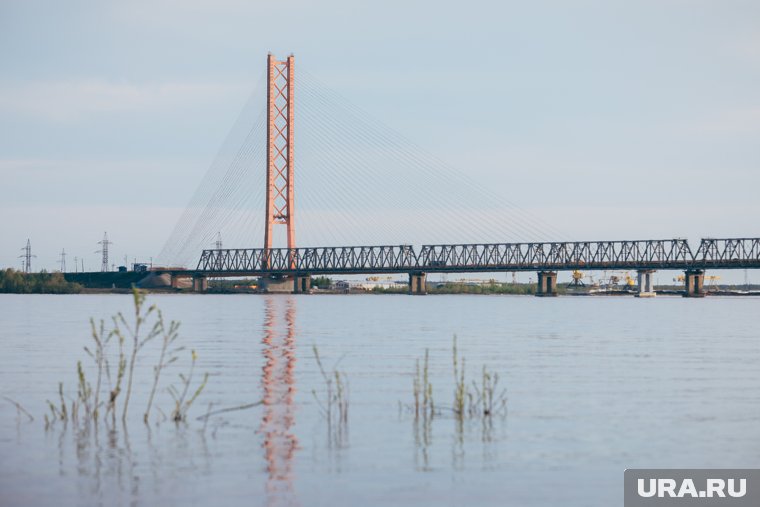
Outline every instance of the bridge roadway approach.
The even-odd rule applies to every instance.
[[[207,287],[207,277],[254,276],[285,280],[292,285],[292,293],[309,291],[309,277],[315,275],[408,274],[410,294],[424,294],[427,273],[457,273],[534,271],[538,273],[537,296],[555,296],[557,271],[568,270],[636,270],[638,274],[639,297],[654,296],[652,274],[657,270],[683,270],[685,274],[685,296],[696,297],[703,296],[704,271],[708,269],[760,269],[760,238],[728,238],[724,239],[702,239],[696,251],[683,239],[622,241],[425,245],[416,251],[411,245],[257,249],[212,249],[203,251],[195,270],[154,269],[154,272],[171,274],[172,286],[181,278],[193,278],[192,289],[203,292]]]

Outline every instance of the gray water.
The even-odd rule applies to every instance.
[[[174,405],[164,387],[189,367],[191,348],[198,354],[195,379],[204,371],[212,376],[182,425],[167,421],[154,409],[149,426],[141,423],[158,344],[150,343],[140,354],[128,425],[87,427],[57,422],[45,430],[46,399],[55,400],[58,382],[63,380],[68,397],[76,397],[76,361],[81,360],[92,373],[83,347],[90,344],[88,320],[131,310],[131,296],[109,295],[0,295],[0,394],[21,403],[36,418],[32,423],[6,399],[0,399],[0,505],[439,505],[606,506],[622,504],[623,471],[627,468],[711,467],[752,468],[760,467],[760,351],[757,328],[760,300],[753,298],[553,298],[494,296],[353,296],[151,295],[147,300],[159,306],[167,318],[182,321],[180,342],[188,347],[164,374],[164,384],[155,404],[168,415]],[[459,421],[447,410],[453,399],[452,336],[456,334],[468,378],[479,382],[483,364],[498,374],[509,399],[507,414]],[[327,389],[311,349],[316,344],[326,369],[343,371],[350,387],[348,423],[329,425],[316,399],[324,401]],[[428,422],[417,420],[410,409],[415,362],[429,349],[430,377],[439,414]],[[235,407],[264,399],[265,404],[197,421],[209,410]]]

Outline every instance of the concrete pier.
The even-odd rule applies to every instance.
[[[277,276],[263,277],[259,280],[261,291],[268,293],[290,293],[295,294],[310,293],[311,285],[310,287],[311,280],[310,275],[299,274],[294,276]]]
[[[540,271],[538,274],[538,282],[536,296],[541,297],[552,297],[557,295],[556,289],[557,273],[550,271]]]
[[[195,292],[206,292],[208,288],[208,278],[204,276],[198,276],[192,278],[192,290]]]
[[[311,277],[308,275],[298,275],[293,278],[293,294],[305,293],[309,293],[311,288],[310,284],[311,282]]]
[[[704,297],[705,295],[703,288],[704,280],[704,270],[694,269],[696,270],[686,270],[684,279],[685,283],[685,288],[684,297]]]
[[[426,274],[419,272],[414,272],[409,274],[409,294],[414,295],[426,295]]]
[[[654,270],[637,270],[638,278],[638,291],[634,296],[644,298],[657,296],[654,290],[652,277],[655,272]]]

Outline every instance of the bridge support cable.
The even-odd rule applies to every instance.
[[[245,169],[255,161],[263,161],[263,148],[257,143],[251,143],[244,149],[230,166],[224,187],[220,187],[211,197],[188,234],[188,240],[183,247],[183,253],[192,249],[197,250],[197,244],[210,245],[213,241],[215,234],[214,230],[221,231],[235,244],[240,244],[241,236],[247,231],[242,231],[237,226],[246,218],[246,212],[250,213],[250,205],[244,205],[253,196],[253,201],[260,201],[263,194],[260,186],[254,186],[257,190],[251,194],[245,191],[251,186],[244,183],[251,180],[251,174]],[[254,238],[249,236],[248,241],[254,241]]]
[[[193,231],[205,230],[204,223],[211,222],[207,218],[214,205],[210,200],[217,195],[217,202],[227,200],[232,189],[241,187],[240,180],[245,177],[246,171],[240,171],[242,160],[249,156],[253,148],[263,146],[263,142],[264,110],[262,98],[265,81],[263,75],[227,135],[215,157],[189,201],[186,207],[157,257],[159,263],[165,265],[186,265],[195,260],[199,251],[208,245],[203,239],[193,236]],[[209,228],[223,231],[225,229],[209,223]],[[257,142],[250,138],[260,136],[263,141]],[[224,234],[234,241],[234,234]],[[261,185],[253,188],[259,189]]]
[[[385,190],[382,185],[361,177],[361,172],[371,170],[354,150],[348,152],[335,146],[335,137],[313,132],[309,135],[318,148],[308,160],[308,168],[298,173],[313,172],[319,174],[324,182],[329,182],[329,187],[317,190],[313,184],[308,185],[299,195],[299,205],[303,212],[305,234],[309,234],[309,244],[325,244],[324,239],[320,240],[322,227],[331,229],[333,244],[350,243],[375,244],[403,242],[415,236],[408,218],[402,223],[395,222],[393,216],[408,205],[398,200],[393,189],[402,184],[396,181]],[[300,116],[307,129],[315,129],[315,123],[311,122],[310,112],[304,111]],[[374,191],[378,193],[373,196],[366,195]],[[417,217],[416,222],[425,218]]]
[[[253,184],[252,164],[263,168],[263,161],[260,165],[257,160],[263,160],[265,119],[263,103],[261,99],[264,80],[262,79],[238,118],[164,246],[158,258],[163,265],[186,265],[197,259],[197,252],[208,246],[208,239],[214,235],[214,230],[223,232],[230,242],[240,244],[252,244],[254,237],[242,238],[240,233],[244,228],[235,226],[250,218],[246,210],[256,204],[252,200],[260,200],[264,197],[262,184]]]
[[[334,152],[336,156],[332,160],[343,158],[347,159],[346,163],[338,162],[333,165],[353,168],[350,176],[344,175],[336,180],[350,180],[355,188],[351,193],[359,195],[363,208],[373,207],[387,216],[387,212],[406,211],[403,230],[408,231],[419,223],[421,231],[435,230],[437,224],[445,224],[443,231],[461,239],[464,234],[471,235],[470,239],[486,237],[491,232],[490,225],[498,221],[498,215],[480,213],[480,216],[466,216],[474,210],[462,209],[461,203],[476,201],[482,203],[480,196],[476,196],[472,199],[461,198],[461,185],[450,185],[461,199],[444,199],[447,194],[441,187],[441,176],[434,180],[426,177],[425,171],[419,170],[414,159],[402,158],[394,146],[378,145],[372,140],[361,136],[367,126],[358,124],[351,118],[331,118],[331,110],[311,112],[306,105],[305,122],[309,122],[311,118],[330,119],[325,129],[307,129],[308,132],[317,131],[323,134],[316,144],[323,151],[330,138],[342,140],[340,148]],[[431,240],[432,236],[418,240],[420,232],[406,233],[405,237],[417,243]],[[334,131],[341,126],[345,131]],[[373,228],[378,229],[377,224],[373,222]],[[416,220],[410,220],[409,216],[414,216]],[[347,143],[351,148],[343,148]],[[517,238],[512,232],[512,240]],[[379,200],[378,193],[383,197]]]
[[[490,190],[481,182],[475,182],[447,166],[397,133],[381,124],[323,85],[306,72],[299,72],[299,88],[305,96],[303,108],[313,110],[312,117],[330,119],[324,122],[328,129],[321,129],[352,147],[347,152],[365,152],[383,160],[388,165],[378,172],[385,178],[371,178],[373,167],[365,168],[367,187],[374,189],[381,188],[393,175],[401,179],[396,181],[411,186],[416,193],[416,200],[400,190],[393,194],[405,197],[402,202],[407,204],[423,202],[428,207],[433,207],[438,215],[452,209],[458,214],[469,212],[473,217],[464,228],[467,233],[481,224],[487,224],[483,231],[493,235],[495,230],[501,239],[527,239],[541,235],[546,238],[562,239],[561,233],[555,230],[549,233],[550,226],[546,226],[505,200],[504,196]],[[462,199],[444,199],[453,194],[458,194]],[[396,166],[405,169],[395,171]]]
[[[318,84],[314,87],[320,89],[324,96],[321,100],[330,100],[330,97],[337,98],[333,101],[344,105],[348,115],[358,119],[358,123],[364,123],[370,127],[363,130],[376,142],[395,147],[389,152],[402,154],[422,166],[431,166],[433,177],[438,178],[450,176],[462,176],[458,171],[454,170],[393,130],[389,128],[370,116],[365,112],[326,87],[307,73],[304,73]],[[482,196],[488,193],[486,189],[474,184],[470,179],[454,182],[472,186]],[[362,132],[362,129],[350,129],[350,132]],[[503,201],[503,196],[500,196],[502,206],[509,203]],[[525,221],[530,222],[531,217],[525,217]],[[558,237],[555,233],[554,238]]]

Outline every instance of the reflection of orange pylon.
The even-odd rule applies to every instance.
[[[264,361],[262,378],[264,413],[260,430],[264,436],[264,447],[268,473],[267,490],[270,505],[294,504],[292,477],[292,463],[295,452],[298,447],[297,439],[290,429],[294,425],[295,365],[295,304],[290,298],[285,302],[284,321],[278,318],[281,313],[283,300],[278,298],[266,298],[265,305],[264,334],[262,340]]]

